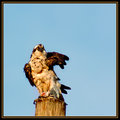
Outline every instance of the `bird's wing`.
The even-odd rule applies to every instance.
[[[47,65],[52,68],[54,65],[58,65],[63,69],[64,69],[64,65],[66,65],[66,60],[69,60],[69,57],[65,55],[55,52],[47,52]]]
[[[67,94],[67,91],[64,89],[71,90],[71,88],[62,84],[61,83],[61,87],[60,88],[62,93]]]
[[[24,70],[25,74],[29,81],[31,85],[31,86],[35,86],[34,81],[33,83],[33,78],[31,72],[31,68],[30,64],[26,63],[24,67]]]

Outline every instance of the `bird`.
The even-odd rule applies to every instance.
[[[56,74],[54,70],[54,66],[57,65],[59,65],[61,69],[64,69],[64,65],[66,65],[66,60],[69,60],[69,57],[65,55],[61,54],[57,52],[46,52],[44,45],[40,44],[37,44],[33,49],[32,53],[30,57],[30,61],[24,65],[24,70],[25,74],[28,79],[31,86],[35,86],[38,90],[41,96],[47,97],[48,96],[52,96],[56,98],[59,98],[62,93],[67,94],[66,88],[68,90],[72,89],[66,85],[60,84],[59,80],[60,80]]]

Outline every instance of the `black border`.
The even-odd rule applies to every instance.
[[[1,5],[1,54],[2,58],[1,65],[1,118],[13,118],[11,119],[16,118],[14,119],[19,118],[54,118],[52,119],[57,118],[75,118],[73,119],[78,118],[94,118],[92,119],[101,118],[109,118],[113,119],[114,118],[118,118],[119,116],[119,111],[118,104],[119,106],[118,100],[119,102],[118,94],[119,96],[118,91],[118,7],[119,9],[118,4],[119,4],[118,1],[55,1],[57,2],[53,1],[2,1],[0,5]],[[68,116],[58,117],[60,116],[55,117],[51,117],[37,116],[39,117],[35,116],[4,116],[4,88],[3,89],[4,83],[4,65],[3,67],[4,63],[4,4],[47,4],[45,3],[50,4],[103,4],[101,3],[107,4],[111,3],[116,4],[116,116]]]

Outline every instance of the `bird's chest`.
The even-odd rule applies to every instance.
[[[41,60],[39,59],[35,59],[30,62],[31,63],[31,67],[32,71],[35,71],[33,72],[38,73],[42,71],[42,69],[43,65]]]
[[[37,77],[42,80],[46,80],[44,81],[49,80],[54,80],[54,75],[53,75],[47,70],[43,70],[42,72],[36,75],[36,77]]]
[[[33,78],[37,77],[37,78],[41,76],[42,78],[44,76],[44,72],[43,72],[45,68],[47,70],[48,69],[46,65],[45,59],[42,57],[40,58],[31,59],[30,63],[32,71]],[[46,72],[45,71],[45,73],[46,73]]]

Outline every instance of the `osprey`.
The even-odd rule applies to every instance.
[[[65,55],[55,52],[46,52],[43,45],[41,44],[37,44],[39,45],[35,46],[33,50],[31,55],[30,60],[29,62],[25,64],[24,69],[25,74],[29,81],[32,86],[36,86],[41,96],[47,97],[48,96],[52,96],[56,98],[59,98],[63,92],[64,93],[67,94],[67,91],[64,89],[72,89],[69,87],[59,83],[59,79],[56,74],[53,67],[56,65],[58,65],[63,69],[64,69],[64,65],[66,65],[66,60],[69,60],[69,58]]]

